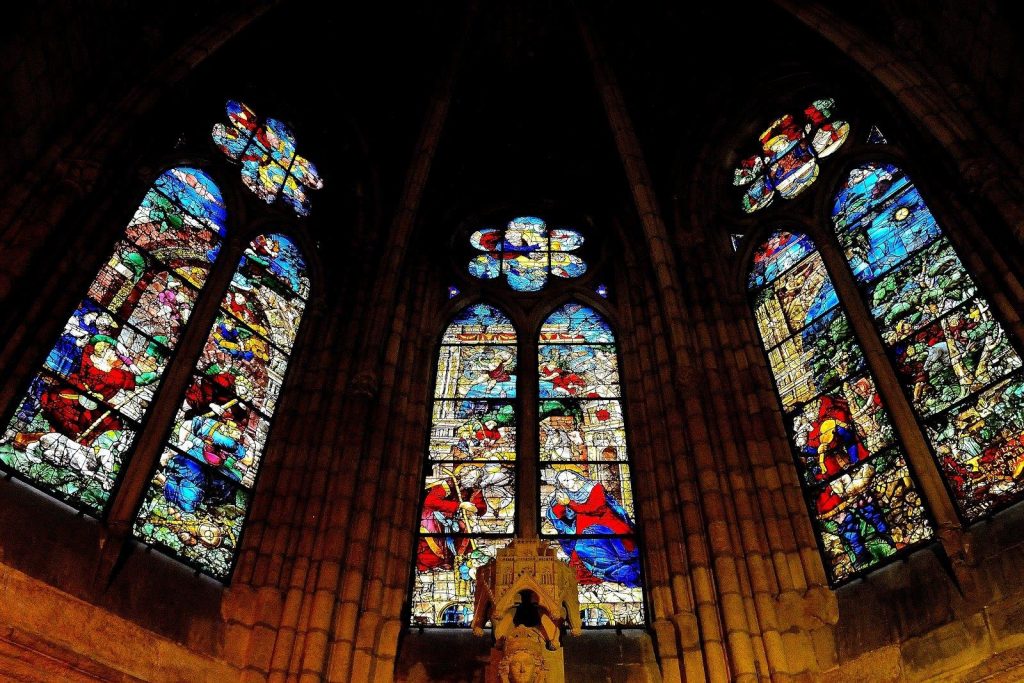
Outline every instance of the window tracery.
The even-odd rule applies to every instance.
[[[907,401],[920,426],[935,462],[915,461],[918,467],[934,468],[941,475],[963,520],[975,521],[1019,500],[1024,492],[1024,383],[1019,352],[909,177],[901,168],[884,160],[857,164],[844,178],[832,201],[830,216],[837,247],[826,239],[822,249],[842,252],[854,290],[860,290],[862,301],[839,301],[816,245],[805,234],[777,229],[756,248],[747,281],[758,330],[766,352],[831,582],[838,585],[935,536],[913,475],[844,307],[873,322],[889,364],[875,369],[895,378],[904,391],[888,401]],[[873,463],[871,476],[848,497],[849,485],[838,492],[835,509],[857,509],[858,529],[844,529],[841,513],[824,514],[821,482],[848,480],[865,463]],[[754,158],[737,169],[735,183],[749,186],[771,170],[769,160]],[[890,144],[876,123],[863,136],[866,145]],[[856,496],[869,489],[881,515],[875,516]],[[748,213],[768,206],[772,196],[765,194],[762,201],[743,201]],[[766,133],[786,127],[786,119],[779,119]],[[849,135],[850,125],[842,121],[842,140]],[[817,174],[808,172],[804,177],[808,186]],[[875,482],[881,477],[890,483],[881,489]],[[790,135],[791,148],[804,138]],[[832,153],[843,143],[836,139]]]
[[[476,569],[489,561],[520,529],[547,539],[579,580],[583,620],[586,626],[643,626],[646,614],[615,339],[610,324],[591,306],[571,301],[547,315],[535,340],[520,340],[509,316],[489,303],[472,304],[456,315],[445,331],[437,356],[435,391],[411,597],[411,626],[468,626],[472,616]],[[577,230],[549,229],[544,219],[526,216],[513,219],[506,228],[475,230],[470,245],[488,253],[472,258],[469,275],[488,281],[505,275],[512,290],[534,293],[547,285],[549,273],[566,279],[584,274],[586,263],[573,253],[585,240]],[[533,405],[525,414],[536,415],[538,436],[534,443],[516,443],[524,400]],[[590,296],[608,297],[608,286],[600,283],[590,289]],[[520,519],[516,511],[525,507],[535,519]],[[519,369],[536,377],[532,381],[516,377]],[[561,272],[559,264],[571,264],[575,269]]]
[[[504,275],[511,289],[522,292],[541,291],[547,282],[548,274],[567,279],[579,277],[586,272],[586,264],[579,256],[569,253],[578,250],[583,244],[585,238],[577,231],[566,228],[550,228],[544,219],[532,216],[522,216],[511,219],[505,228],[486,228],[475,231],[470,238],[472,248],[485,253],[475,256],[469,263],[469,272],[473,277],[484,280],[497,278]]]
[[[744,212],[752,213],[770,205],[777,195],[785,199],[795,198],[812,185],[819,175],[819,160],[835,153],[847,139],[850,127],[848,122],[836,118],[835,101],[830,98],[814,100],[796,117],[788,113],[775,120],[758,138],[760,147],[758,152],[742,160],[734,171],[733,185],[745,188],[741,202]]]
[[[306,158],[296,153],[296,137],[286,124],[274,118],[267,118],[261,122],[254,111],[240,101],[228,100],[225,108],[230,124],[216,123],[212,131],[212,139],[220,150],[231,160],[241,163],[241,177],[246,186],[263,201],[270,204],[280,198],[300,216],[307,216],[312,208],[307,191],[322,189],[323,182],[316,167]]]

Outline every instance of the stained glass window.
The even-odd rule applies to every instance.
[[[516,388],[517,354],[515,329],[506,315],[492,306],[477,303],[457,314],[444,333],[438,357],[431,428],[421,509],[410,622],[415,625],[449,625],[468,626],[472,615],[476,570],[490,561],[498,549],[508,544],[515,530],[517,392]]]
[[[0,437],[0,463],[7,470],[83,511],[96,515],[105,510],[170,357],[191,314],[196,299],[217,256],[225,230],[226,211],[219,189],[203,171],[181,166],[163,173],[148,191],[123,234],[59,336]]]
[[[539,291],[546,285],[549,273],[560,278],[577,278],[586,271],[586,263],[579,256],[569,253],[580,248],[585,240],[579,232],[566,228],[550,228],[542,218],[529,216],[513,218],[505,228],[485,228],[474,232],[469,241],[473,248],[483,253],[474,257],[469,263],[468,268],[471,275],[479,279],[493,279],[504,276],[512,289],[523,292]]]
[[[626,441],[615,340],[611,328],[595,310],[572,302],[555,311],[542,325],[538,355],[539,389],[539,437],[541,534],[554,540],[560,557],[574,569],[579,584],[580,606],[587,626],[641,626],[644,622],[641,568],[635,526],[635,515]]]
[[[925,431],[962,515],[972,521],[999,509],[1024,494],[1024,379],[1021,358],[909,177],[899,167],[884,163],[869,163],[852,170],[836,197],[832,217],[838,238],[913,408],[924,423]]]
[[[268,118],[260,121],[254,111],[239,101],[229,100],[226,105],[226,113],[230,124],[216,123],[212,131],[213,141],[228,158],[241,164],[242,181],[251,191],[269,205],[279,197],[300,216],[308,215],[311,208],[308,191],[322,189],[323,182],[315,166],[307,159],[296,153],[296,138],[288,126],[276,119]]]
[[[134,523],[135,538],[162,549],[207,574],[222,580],[230,575],[293,344],[307,300],[309,285],[304,259],[294,242],[282,234],[260,235],[248,245],[233,276],[184,397],[152,481]]]
[[[836,102],[832,99],[819,99],[811,103],[797,116],[787,114],[775,120],[759,137],[759,151],[742,160],[734,172],[733,185],[744,188],[741,204],[744,211],[751,213],[768,206],[778,195],[787,200],[796,197],[813,184],[819,173],[818,161],[836,152],[844,143],[849,133],[849,123],[836,118]]]
[[[782,406],[804,490],[831,582],[838,585],[933,537],[934,530],[884,404],[848,320],[839,303],[828,272],[812,241],[805,234],[777,231],[756,250],[747,281],[757,324]]]

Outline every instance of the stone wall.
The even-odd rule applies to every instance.
[[[315,255],[315,291],[279,411],[236,572],[225,588],[126,538],[134,501],[125,499],[101,521],[82,517],[13,479],[0,481],[0,674],[26,680],[479,681],[489,644],[466,633],[408,629],[403,614],[412,566],[434,344],[445,319],[467,302],[490,296],[538,323],[552,303],[469,286],[461,300],[444,299],[455,270],[451,243],[436,236],[466,218],[450,208],[484,211],[488,192],[541,196],[555,204],[593,202],[591,234],[607,249],[594,263],[614,292],[606,305],[619,335],[638,515],[643,537],[650,628],[588,633],[565,642],[568,680],[657,681],[1015,680],[1024,665],[1024,511],[1019,506],[968,529],[947,514],[939,543],[838,590],[828,588],[780,416],[727,235],[722,148],[756,108],[717,107],[748,97],[730,85],[738,74],[712,62],[701,67],[718,87],[665,96],[694,61],[642,61],[644,35],[687,35],[699,57],[706,40],[680,13],[613,2],[579,11],[539,3],[449,10],[444,41],[431,38],[428,13],[369,12],[346,36],[363,32],[362,55],[384,46],[396,53],[393,91],[406,96],[374,106],[375,77],[340,87],[334,104],[351,115],[354,134],[331,149],[355,171],[322,192],[326,216],[301,225],[260,205],[203,146],[209,122],[199,121],[175,148],[158,152],[143,142],[170,92],[223,97],[217,77],[240,65],[277,25],[313,29],[307,8],[228,12],[206,27],[157,41],[126,69],[118,106],[108,110],[83,82],[57,82],[39,64],[69,60],[53,41],[66,33],[70,52],[81,42],[64,4],[19,21],[46,29],[47,41],[21,35],[6,47],[16,58],[2,86],[22,102],[8,115],[18,144],[0,178],[25,177],[0,200],[0,302],[9,313],[0,323],[0,398],[5,409],[24,386],[142,192],[162,165],[188,160],[212,167],[237,221],[225,252],[235,258],[251,234],[270,223],[294,230]],[[1020,339],[1024,289],[1019,280],[1024,224],[1019,158],[997,132],[1019,116],[1021,49],[996,25],[990,50],[973,58],[951,49],[965,32],[972,46],[984,41],[997,10],[954,9],[920,19],[890,2],[884,24],[832,12],[822,5],[780,1],[745,18],[708,6],[695,15],[756,33],[771,22],[817,46],[861,92],[874,93],[906,139],[903,148],[943,197],[935,212],[949,218],[966,261]],[[530,65],[516,87],[567,93],[564,131],[511,105],[498,74]],[[514,160],[536,138],[549,184],[529,184],[516,164],[477,165],[482,151]],[[674,127],[691,130],[723,110],[707,139],[680,141]],[[157,434],[132,467],[137,485],[158,453]],[[46,135],[77,115],[82,138],[47,141]],[[297,97],[293,117],[309,120],[322,115],[321,102]],[[143,31],[160,17],[121,16],[119,29]],[[85,63],[97,69],[125,58],[102,50]],[[212,312],[220,295],[213,283],[196,308]],[[173,400],[155,410],[154,424],[170,425]],[[340,27],[325,21],[318,35],[326,45]],[[216,72],[202,88],[197,74],[211,62]],[[213,282],[226,283],[232,263],[221,263]],[[73,59],[60,71],[71,79],[84,67]],[[198,355],[201,330],[181,353]],[[508,38],[523,25],[541,36]],[[965,88],[943,89],[951,73]],[[780,68],[811,71],[787,58]],[[632,42],[616,43],[617,23]]]

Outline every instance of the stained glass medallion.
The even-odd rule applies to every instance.
[[[805,235],[778,230],[755,251],[748,281],[757,324],[789,431],[804,491],[813,514],[820,546],[832,584],[844,583],[901,552],[931,539],[935,533],[896,437],[890,419],[844,311],[839,306],[829,276],[813,242]]]
[[[173,428],[132,530],[136,539],[161,549],[214,578],[227,581],[231,573],[292,348],[309,291],[309,280],[301,253],[291,238],[278,234],[259,235],[248,245],[237,267],[174,422]]]
[[[586,270],[586,263],[578,255],[570,253],[579,249],[583,244],[585,238],[579,232],[566,228],[550,228],[543,219],[531,216],[514,217],[504,228],[487,228],[475,231],[470,238],[471,248],[483,253],[474,257],[468,264],[469,274],[479,279],[494,279],[504,276],[511,289],[522,292],[540,291],[546,285],[549,274],[561,278],[569,279],[581,276]]]
[[[315,166],[306,158],[296,154],[296,138],[288,126],[279,120],[268,118],[260,122],[254,111],[240,101],[228,100],[225,108],[229,123],[216,123],[212,130],[212,139],[219,149],[231,160],[240,163],[243,183],[257,196],[270,205],[279,198],[301,216],[307,216],[311,209],[308,191],[322,189],[323,182]]]
[[[969,520],[979,519],[1024,496],[1024,458],[1018,445],[1024,438],[1024,425],[1016,418],[1024,409],[1024,400],[1015,389],[1022,380],[1022,359],[908,175],[890,163],[869,163],[853,169],[836,196],[831,220],[911,405],[924,423],[926,433],[962,516]]]
[[[733,185],[744,188],[741,205],[745,212],[752,213],[769,205],[778,195],[787,200],[796,197],[814,183],[819,173],[819,160],[831,155],[841,147],[849,135],[850,124],[836,117],[836,102],[832,99],[820,99],[812,102],[798,115],[786,114],[775,120],[759,137],[759,148],[756,153],[742,160],[733,173]]]
[[[561,558],[573,568],[579,585],[581,610],[586,626],[642,626],[645,620],[640,554],[635,533],[635,514],[619,382],[617,356],[612,329],[597,311],[577,303],[569,303],[552,313],[541,328],[538,351],[540,502],[542,536],[552,539]]]
[[[506,314],[488,304],[474,304],[457,313],[444,332],[438,358],[426,471],[423,485],[412,594],[410,624],[424,626],[468,627],[473,613],[476,570],[491,560],[498,549],[509,543],[515,531],[516,505],[517,361],[516,332]]]

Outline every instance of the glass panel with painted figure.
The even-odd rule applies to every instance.
[[[1014,421],[1016,398],[1012,390],[1022,379],[1022,360],[1013,342],[964,266],[910,177],[900,168],[890,163],[872,162],[854,168],[835,197],[832,220],[848,262],[874,318],[911,405],[925,423],[925,431],[961,514],[969,520],[978,519],[1024,497],[1024,461],[1015,445],[1024,439],[1024,426]],[[1004,413],[998,416],[991,408],[997,404]]]
[[[179,166],[161,174],[146,195],[110,256],[105,260],[82,301],[65,326],[0,437],[0,466],[84,512],[98,516],[105,510],[126,463],[141,422],[145,419],[173,348],[177,345],[225,232],[226,211],[218,188],[202,170]]]
[[[804,235],[778,230],[756,250],[748,279],[755,316],[776,386],[808,505],[814,513],[815,531],[832,584],[844,583],[881,563],[934,537],[934,529],[920,500],[916,484],[896,441],[892,424],[844,311],[840,307],[830,278],[812,241]]]

